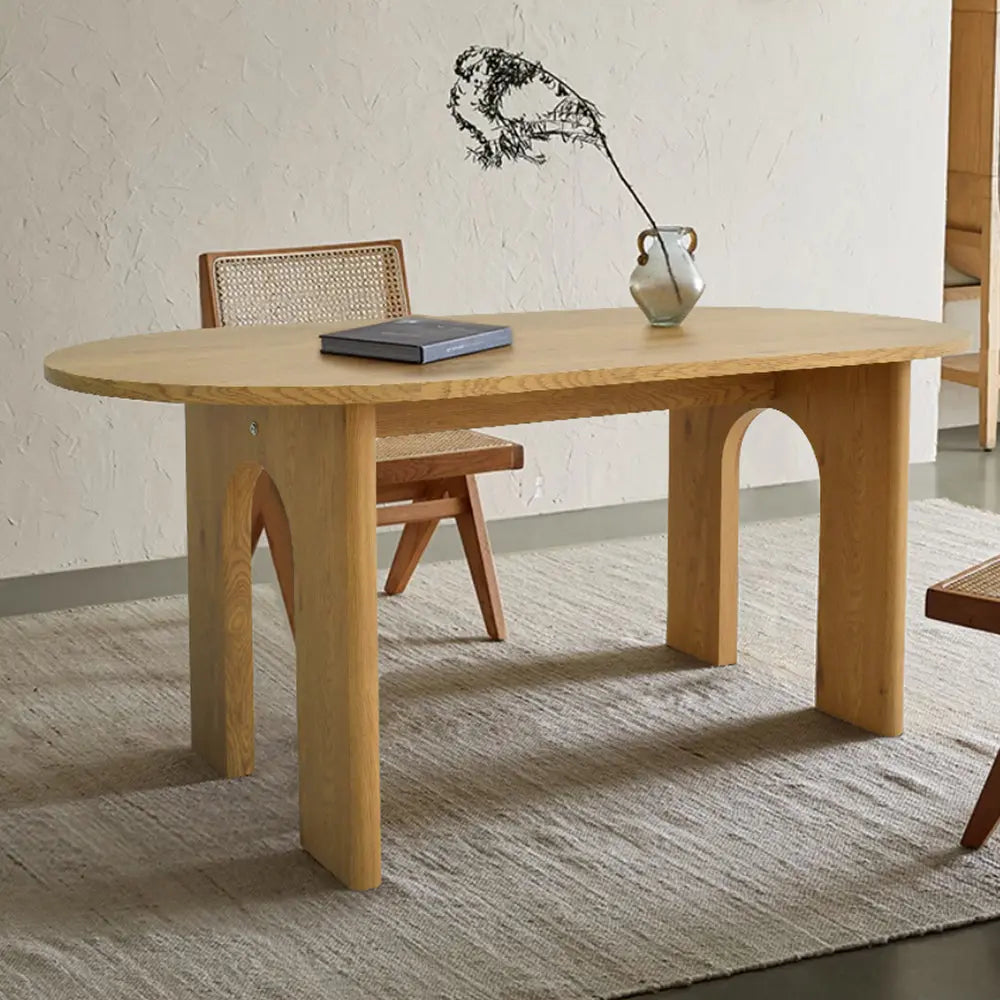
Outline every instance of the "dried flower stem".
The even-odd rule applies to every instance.
[[[458,126],[475,137],[478,145],[469,149],[469,155],[485,168],[501,166],[507,160],[524,159],[539,165],[545,162],[544,154],[533,152],[533,143],[557,137],[566,142],[597,145],[606,157],[620,180],[649,223],[661,248],[670,278],[679,302],[681,295],[665,242],[652,215],[622,171],[610,148],[607,137],[600,123],[601,112],[568,84],[538,63],[502,49],[472,46],[456,59],[455,71],[460,80],[452,88],[448,106]],[[502,102],[512,90],[519,89],[536,81],[554,91],[560,103],[548,114],[534,118],[507,118],[502,111]],[[472,108],[497,130],[496,138],[492,138],[460,111],[467,87],[471,88]]]
[[[588,102],[583,99],[575,90],[559,78],[553,76],[568,92],[579,99],[587,110],[591,117],[595,132],[599,138],[602,150],[619,178],[652,227],[658,242],[663,252],[665,262],[675,293],[679,302],[681,298],[680,289],[674,272],[666,246],[655,220],[621,169],[611,150],[605,133],[599,122],[597,113]]]

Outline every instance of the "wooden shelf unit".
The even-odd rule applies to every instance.
[[[946,303],[958,301],[966,301],[979,299],[981,294],[981,285],[978,283],[969,285],[946,286],[944,290],[944,300]]]
[[[980,346],[978,354],[944,361],[942,378],[978,389],[979,396],[980,445],[989,451],[996,445],[1000,372],[997,337],[1000,308],[1000,222],[997,187],[1000,96],[998,92],[998,15],[1000,0],[953,0],[949,148],[946,237],[946,259],[954,268],[979,280],[979,284],[957,286],[944,289],[944,301],[980,299]]]
[[[942,376],[945,380],[969,386],[978,389],[980,378],[980,358],[978,354],[970,354],[946,357],[942,361]]]

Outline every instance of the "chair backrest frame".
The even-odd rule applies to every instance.
[[[398,267],[398,279],[401,286],[402,313],[391,309],[387,299],[386,306],[386,318],[410,314],[410,303],[402,241],[397,238],[371,241],[314,246],[215,252],[204,253],[199,256],[199,273],[201,324],[203,328],[212,328],[226,325],[224,313],[221,303],[218,275],[219,261],[264,257],[286,258],[297,256],[338,255],[345,251],[388,249],[394,253]]]

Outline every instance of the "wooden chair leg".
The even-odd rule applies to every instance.
[[[468,502],[468,510],[456,517],[456,522],[488,634],[495,640],[504,640],[507,635],[494,563],[475,477],[470,475],[456,482],[456,496],[463,492]]]
[[[1000,324],[1000,288],[996,276],[997,261],[1000,256],[1000,208],[995,194],[989,199],[988,214],[984,220],[981,252],[984,265],[981,275],[980,306],[979,383],[979,420],[980,446],[989,452],[995,448],[997,437],[998,407],[1000,400],[1000,344],[996,343]]]
[[[404,527],[386,581],[384,591],[387,595],[397,595],[402,593],[408,584],[439,522],[439,518],[426,521],[407,523]]]
[[[294,569],[292,545],[289,523],[282,501],[272,480],[266,473],[261,473],[256,486],[252,516],[251,551],[255,551],[262,531],[266,532],[271,556],[290,627],[294,636]]]
[[[1000,375],[998,375],[998,357],[996,352],[985,352],[980,358],[981,365],[979,395],[979,413],[980,447],[987,451],[994,450],[997,440],[998,406],[1000,402]]]
[[[1000,755],[998,755],[985,784],[961,841],[964,847],[976,849],[983,845],[1000,821]]]

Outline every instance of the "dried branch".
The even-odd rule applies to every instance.
[[[594,104],[586,100],[563,80],[545,69],[542,64],[499,48],[472,46],[459,55],[455,64],[456,82],[450,92],[448,107],[458,127],[473,138],[474,143],[468,147],[468,156],[485,169],[498,168],[509,162],[524,160],[540,166],[546,162],[545,154],[535,149],[536,144],[558,139],[577,146],[594,145],[603,153],[656,234],[678,301],[680,292],[665,244],[652,215],[624,174],[612,153],[601,122],[602,115]],[[534,115],[512,116],[504,113],[503,104],[512,93],[534,85],[545,88],[545,105],[555,99],[555,105]]]

